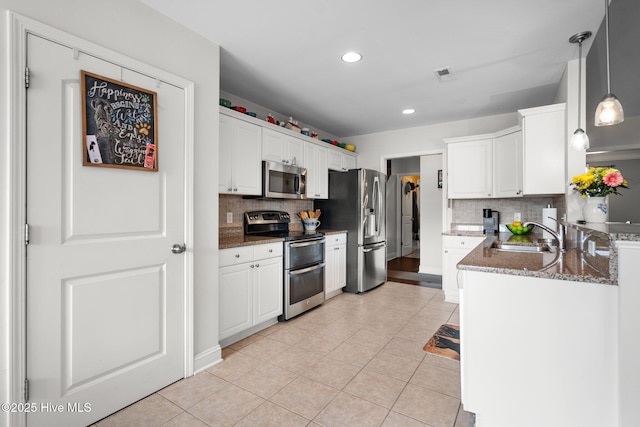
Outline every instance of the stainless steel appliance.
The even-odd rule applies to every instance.
[[[283,270],[284,296],[283,313],[278,319],[282,321],[289,319],[323,303],[325,299],[324,286],[325,262],[325,238],[323,232],[289,231],[290,216],[288,212],[274,211],[253,211],[244,213],[244,229],[246,235],[258,235],[280,237],[284,238],[284,251]]]
[[[499,232],[499,212],[488,208],[483,210],[483,230],[485,234],[494,234]]]
[[[263,161],[263,197],[268,198],[306,199],[306,184],[307,170],[301,167],[270,161]]]
[[[354,293],[365,292],[385,282],[387,278],[386,259],[385,195],[386,175],[375,170],[361,169],[354,169],[344,172],[330,171],[329,176],[329,200],[315,200],[314,207],[322,210],[323,227],[347,230],[347,285],[343,290]]]

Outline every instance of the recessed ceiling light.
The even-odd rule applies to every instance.
[[[410,108],[403,110],[402,113],[403,114],[407,115],[415,113],[415,109],[411,108]]]
[[[358,62],[362,59],[362,55],[357,52],[351,51],[342,55],[341,59],[345,62],[350,63]]]

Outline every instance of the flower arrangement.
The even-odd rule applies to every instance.
[[[604,197],[610,194],[621,194],[617,191],[621,188],[627,188],[627,182],[623,177],[620,171],[612,167],[590,167],[586,173],[579,175],[573,177],[571,185],[581,194],[583,198],[590,197]]]

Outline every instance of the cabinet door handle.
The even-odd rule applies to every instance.
[[[255,267],[252,263],[250,266],[250,268],[254,268]]]
[[[255,264],[255,266],[257,269],[260,265],[259,264]]]
[[[444,253],[448,253],[448,250],[445,250]]]
[[[235,254],[235,257],[238,258],[240,257],[240,254]]]
[[[272,253],[273,251],[273,249],[269,249],[268,252]]]

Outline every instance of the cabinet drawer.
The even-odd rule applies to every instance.
[[[325,235],[326,242],[325,245],[328,246],[338,245],[342,244],[346,244],[347,236],[345,233],[343,233],[339,234]]]
[[[253,260],[253,256],[254,252],[252,246],[246,246],[242,247],[224,249],[219,251],[219,266],[222,267],[248,262]]]
[[[254,260],[265,259],[275,257],[282,256],[283,250],[283,244],[279,242],[277,243],[267,244],[261,245],[257,245],[253,247],[254,251]]]
[[[454,249],[458,248],[471,250],[483,241],[486,237],[464,236],[444,236],[443,241],[443,247],[446,249]]]

